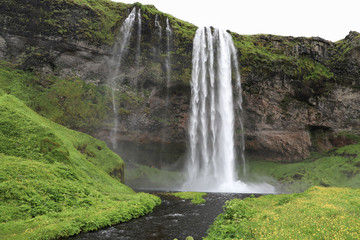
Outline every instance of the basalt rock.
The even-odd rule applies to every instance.
[[[117,93],[122,102],[119,111],[119,131],[116,133],[119,141],[128,141],[140,146],[159,144],[172,145],[177,159],[185,153],[190,94],[192,40],[197,27],[160,12],[152,6],[132,5],[102,1],[97,2],[108,11],[97,8],[95,4],[90,6],[71,1],[24,0],[11,0],[0,3],[0,58],[15,63],[22,69],[65,77],[79,77],[85,81],[101,85],[107,85],[108,62],[111,56],[112,44],[124,19],[133,7],[141,8],[142,18],[141,51],[139,69],[136,68],[136,26],[124,61],[117,77],[121,83]],[[246,147],[248,156],[276,161],[298,161],[307,157],[312,149],[326,149],[351,142],[337,137],[339,132],[346,131],[358,133],[360,124],[360,33],[351,32],[344,40],[335,43],[319,38],[302,38],[267,35],[243,36],[231,32],[238,54],[242,80],[244,104]],[[168,87],[166,83],[166,37],[164,33],[160,40],[154,23],[156,13],[164,30],[167,16],[173,31],[171,42],[171,81]],[[110,111],[109,118],[91,134],[107,141],[113,125]],[[313,136],[320,129],[326,129],[324,141]],[[169,96],[168,103],[165,96]]]

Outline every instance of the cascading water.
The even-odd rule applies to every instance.
[[[157,13],[155,17],[155,26],[158,30],[158,35],[161,40],[162,37],[162,28],[159,21],[159,17]]]
[[[235,48],[230,34],[225,31],[216,29],[213,31],[209,28],[199,28],[196,33],[193,43],[192,75],[191,84],[191,107],[189,129],[189,158],[187,164],[187,171],[188,181],[183,185],[183,190],[204,191],[233,192],[273,192],[274,188],[270,185],[264,184],[259,185],[255,184],[247,183],[238,180],[236,169],[236,161],[238,154],[242,162],[243,174],[245,177],[246,169],[246,164],[244,154],[244,136],[241,137],[240,149],[238,153],[235,149],[234,131],[235,121],[237,121],[242,135],[243,133],[243,124],[240,116],[235,116],[235,112],[241,115],[242,110],[242,106],[241,84]],[[236,81],[234,94],[232,85],[233,78]]]
[[[166,88],[165,105],[164,118],[167,119],[169,118],[169,95],[170,79],[171,75],[170,54],[170,43],[172,32],[169,22],[169,20],[167,17],[166,22],[166,35],[167,39],[166,54],[165,64],[166,70]],[[161,132],[161,137],[163,140],[161,146],[161,154],[159,158],[160,163],[160,167],[162,164],[166,157],[163,153],[166,152],[166,148],[167,148],[166,144],[164,142],[168,135],[168,128],[164,127]]]
[[[172,33],[172,31],[169,23],[169,19],[167,17],[166,22],[166,27],[167,45],[167,53],[166,64],[167,82],[167,88],[169,87],[170,79],[171,70],[170,59],[170,41]]]
[[[141,30],[142,26],[141,15],[141,10],[139,9],[137,13],[137,21],[138,25],[137,32],[137,39],[136,56],[136,68],[137,74],[139,73],[140,65],[141,41]],[[137,86],[137,78],[135,78],[135,86]]]
[[[155,22],[154,22],[157,33],[157,38],[158,38],[157,42],[157,46],[155,47],[154,48],[154,56],[156,55],[160,56],[161,52],[162,33],[162,27],[160,23],[158,14],[156,14],[155,18]]]
[[[121,66],[121,62],[127,46],[129,45],[132,30],[135,22],[136,14],[136,10],[134,7],[133,9],[125,20],[119,31],[119,33],[112,50],[112,56],[109,62],[109,69],[108,82],[111,88],[112,100],[112,106],[114,114],[114,126],[110,136],[113,149],[117,149],[116,142],[116,135],[118,128],[118,111],[117,102],[115,96],[115,92],[117,88],[117,79]]]

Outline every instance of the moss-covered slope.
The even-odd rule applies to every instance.
[[[284,188],[283,190],[293,192],[300,192],[306,190],[307,188],[315,185],[329,187],[347,187],[360,188],[360,147],[359,136],[348,135],[349,138],[353,138],[354,141],[358,141],[358,143],[332,149],[329,151],[321,153],[313,153],[313,156],[307,159],[302,162],[285,164],[260,161],[253,161],[249,163],[249,175],[255,179],[259,176],[270,176],[274,178],[278,181],[283,184]],[[347,135],[345,132],[343,135]]]
[[[28,106],[41,115],[68,128],[90,132],[106,120],[111,104],[109,89],[105,87],[98,87],[93,84],[87,84],[79,78],[60,78],[53,75],[45,75],[18,69],[16,65],[8,63],[10,62],[0,61],[0,89],[5,93],[15,96],[24,102]]]
[[[137,194],[132,190],[121,183],[119,177],[111,177],[108,173],[115,169],[123,169],[123,161],[106,147],[105,143],[97,140],[85,134],[73,131],[52,122],[38,115],[15,97],[5,94],[0,97],[0,223],[0,239],[46,239],[72,235],[84,231],[95,230],[99,228],[134,218],[151,211],[153,207],[159,203],[159,198],[146,194]]]

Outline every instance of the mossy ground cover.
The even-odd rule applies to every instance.
[[[302,162],[285,164],[261,161],[250,161],[249,165],[249,176],[255,180],[260,176],[270,176],[284,185],[284,189],[283,190],[291,192],[300,192],[305,190],[311,186],[317,185],[322,186],[347,187],[352,187],[356,188],[360,187],[360,143],[349,145],[337,149],[333,149],[327,152],[321,153],[314,153],[312,157]],[[358,139],[358,136],[354,135],[354,140]]]
[[[360,195],[360,189],[342,188],[338,188],[312,187],[305,192],[300,194],[269,195],[258,198],[236,199],[227,202],[225,208],[225,213],[218,216],[215,222],[209,230],[208,236],[204,239],[360,239],[360,207],[359,203]]]
[[[94,230],[140,216],[152,210],[153,207],[160,203],[159,198],[148,194],[137,194],[132,190],[121,183],[119,178],[112,177],[107,173],[115,168],[122,168],[123,164],[122,159],[107,148],[104,142],[99,141],[85,134],[73,131],[39,116],[18,99],[10,95],[5,94],[0,97],[0,225],[0,239],[48,239],[76,234],[82,231]]]
[[[105,0],[42,0],[35,3],[15,0],[7,0],[2,5],[2,12],[6,19],[4,23],[4,18],[0,18],[0,24],[2,23],[6,25],[6,21],[10,21],[14,28],[10,29],[13,32],[17,32],[31,34],[39,34],[59,37],[65,40],[84,40],[96,45],[100,45],[104,43],[108,45],[112,45],[114,38],[114,32],[119,28],[121,23],[125,18],[130,5],[122,3]]]
[[[259,35],[239,35],[235,33],[231,33],[233,38],[234,44],[238,50],[239,54],[239,61],[241,68],[241,73],[243,77],[251,77],[255,74],[258,79],[266,80],[271,79],[276,75],[280,76],[284,76],[297,82],[301,86],[300,89],[304,87],[311,88],[314,96],[325,95],[335,88],[335,74],[330,66],[329,61],[319,62],[316,57],[308,54],[295,54],[294,49],[298,46],[305,46],[309,49],[313,48],[308,44],[313,40],[304,38],[295,38],[261,34]],[[253,94],[259,94],[259,87],[254,86],[254,82],[245,83],[242,89]]]
[[[182,199],[187,199],[191,200],[192,203],[197,204],[201,204],[206,202],[206,200],[202,197],[204,197],[208,194],[200,192],[177,192],[175,193],[169,193],[172,195],[178,197]]]
[[[78,130],[86,129],[88,132],[95,128],[106,120],[107,113],[110,112],[111,101],[108,87],[102,86],[96,86],[93,84],[87,84],[79,78],[71,78],[63,79],[50,75],[45,75],[17,69],[17,66],[8,62],[0,61],[0,84],[1,88],[0,95],[5,94],[10,94],[15,96],[24,102],[28,106],[41,115],[49,119],[67,127]]]

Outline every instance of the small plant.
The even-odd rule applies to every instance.
[[[206,193],[196,192],[179,192],[175,193],[171,193],[169,194],[178,197],[182,199],[190,199],[192,203],[197,204],[201,204],[206,203],[206,201],[203,197],[207,195]]]

